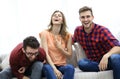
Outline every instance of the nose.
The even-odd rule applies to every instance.
[[[32,54],[31,59],[34,60],[36,56],[34,54],[33,56]]]
[[[84,21],[87,21],[89,19],[86,17],[85,16]]]

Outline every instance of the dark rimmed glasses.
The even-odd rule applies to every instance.
[[[24,53],[28,56],[38,56],[39,54],[39,52],[31,53],[33,52],[26,52]]]

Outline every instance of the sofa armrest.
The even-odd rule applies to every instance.
[[[67,59],[67,63],[70,64],[72,64],[75,68],[77,65],[77,59],[74,46],[72,46],[72,56],[71,57]]]
[[[74,46],[77,59],[77,63],[80,59],[85,58],[86,58],[85,52],[79,43],[75,43]]]
[[[9,54],[4,54],[6,55],[1,55],[0,58],[1,62],[0,63],[0,68],[1,70],[5,68],[9,67]]]
[[[75,67],[77,67],[77,63],[80,59],[85,58],[86,58],[86,57],[85,53],[83,49],[79,43],[75,43],[72,47],[73,53],[72,52],[72,57],[67,60],[67,63],[70,64],[71,64]]]

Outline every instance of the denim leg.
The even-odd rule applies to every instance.
[[[57,79],[57,78],[52,67],[48,64],[44,64],[43,67],[43,71],[45,75],[47,78],[48,79]]]
[[[98,64],[100,63],[95,62],[85,58],[86,59],[83,59],[79,60],[78,64],[79,68],[83,71],[92,72],[98,72],[99,70]]]
[[[12,75],[11,68],[7,68],[3,69],[0,73],[0,79],[12,79]]]
[[[115,54],[111,55],[109,59],[110,59],[109,64],[112,68],[113,70],[114,79],[120,79],[120,54]]]
[[[33,68],[31,70],[31,74],[30,79],[43,79],[41,77],[42,73],[43,63],[38,61],[34,63],[31,68]]]
[[[65,65],[67,66],[61,66],[57,68],[62,72],[63,75],[63,79],[74,79],[74,71],[75,71],[73,66],[69,64]]]

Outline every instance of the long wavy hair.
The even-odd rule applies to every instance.
[[[57,10],[56,11],[55,10],[51,16],[51,19],[49,24],[48,27],[48,31],[51,31],[53,27],[52,19],[53,15],[57,12],[60,12],[62,14],[63,22],[61,25],[61,28],[59,33],[62,37],[62,38],[66,40],[66,36],[68,32],[67,31],[67,27],[66,20],[64,15],[61,11]]]

